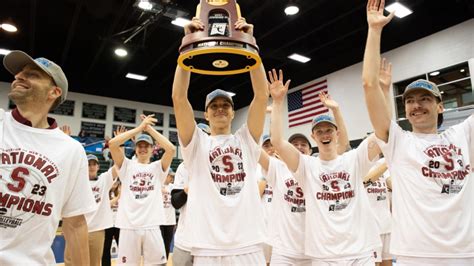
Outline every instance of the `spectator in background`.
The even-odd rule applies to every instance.
[[[160,225],[161,232],[165,246],[167,259],[168,258],[176,224],[176,212],[171,203],[171,191],[173,188],[174,179],[175,173],[170,169],[167,177],[162,185],[163,203],[165,214],[165,221],[163,225]]]

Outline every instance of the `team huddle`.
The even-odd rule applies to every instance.
[[[404,89],[403,98],[406,117],[413,131],[405,131],[392,119],[391,64],[380,57],[381,32],[395,14],[383,15],[384,0],[367,0],[368,33],[363,62],[362,81],[367,109],[374,132],[352,149],[349,144],[348,134],[339,104],[328,94],[320,93],[319,100],[331,112],[313,118],[310,132],[295,133],[286,140],[282,119],[290,81],[284,79],[283,70],[265,71],[263,64],[250,71],[253,99],[249,107],[246,122],[232,133],[231,126],[234,116],[234,100],[225,90],[214,90],[204,100],[205,118],[210,125],[196,124],[188,95],[191,73],[177,66],[172,89],[172,98],[183,162],[177,168],[173,182],[170,178],[170,167],[177,148],[152,126],[157,122],[153,115],[141,115],[142,123],[131,130],[119,129],[108,143],[113,163],[108,171],[98,176],[99,158],[86,154],[82,146],[62,131],[48,113],[66,99],[68,81],[60,66],[45,58],[33,59],[24,52],[14,51],[4,57],[3,65],[15,77],[8,96],[17,106],[11,111],[0,111],[0,265],[33,265],[56,264],[51,247],[60,219],[66,243],[65,265],[110,265],[110,251],[103,248],[108,228],[120,228],[117,265],[161,265],[167,263],[171,240],[174,234],[173,265],[355,265],[391,265],[393,259],[399,265],[474,265],[474,186],[472,165],[474,161],[474,115],[440,133],[438,128],[443,119],[442,95],[436,84],[426,80],[415,80]],[[204,25],[195,17],[185,28],[185,34],[204,30]],[[135,155],[132,160],[125,156],[123,144],[131,139],[135,141]],[[253,35],[253,26],[240,18],[234,28]],[[160,159],[152,162],[152,151],[156,143],[165,151]],[[109,198],[118,179],[121,183],[120,196]],[[270,112],[270,132],[264,132],[265,117]],[[318,156],[314,156],[308,135],[318,146]],[[180,216],[174,233],[174,208],[179,210]],[[271,108],[266,108],[271,95]]]

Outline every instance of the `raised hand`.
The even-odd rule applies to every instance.
[[[339,108],[339,104],[334,100],[331,97],[328,93],[323,91],[319,94],[319,98],[322,104],[327,108],[333,110]]]
[[[379,82],[382,89],[384,93],[388,93],[390,88],[392,77],[392,64],[385,59],[387,58],[383,58],[381,61],[379,75]]]
[[[195,17],[193,17],[191,22],[188,24],[184,26],[184,29],[185,35],[188,34],[193,33],[197,31],[201,31],[204,30],[204,25],[199,18]]]
[[[245,19],[246,18],[241,17],[236,21],[235,25],[234,25],[236,30],[240,30],[251,35],[253,35],[254,24],[248,24]]]
[[[142,120],[142,122],[139,127],[142,129],[140,130],[147,132],[151,125],[152,126],[156,124],[157,120],[155,117],[154,119],[154,114],[152,114],[147,116],[143,114],[141,114],[140,117]]]
[[[284,100],[284,96],[287,94],[289,86],[291,80],[286,81],[285,85],[283,82],[283,72],[280,68],[278,76],[277,73],[275,69],[272,69],[272,71],[268,71],[268,76],[270,81],[269,88],[270,93],[274,101],[282,102]]]
[[[369,27],[369,28],[378,29],[382,29],[385,25],[389,23],[394,16],[395,12],[391,12],[388,16],[386,16],[382,13],[384,12],[385,0],[368,0],[367,9],[367,19]]]
[[[71,136],[71,129],[69,125],[64,125],[60,127],[60,130],[64,132],[66,135]]]
[[[114,137],[115,137],[127,131],[126,127],[122,125],[121,125],[119,126],[118,126],[114,132],[113,131]]]

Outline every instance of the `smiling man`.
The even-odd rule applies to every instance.
[[[367,139],[360,144],[358,148],[338,155],[338,138],[340,134],[340,127],[330,115],[319,115],[313,119],[311,136],[316,143],[320,153],[317,158],[300,152],[300,150],[282,137],[283,128],[281,119],[283,111],[284,100],[288,90],[288,81],[284,86],[282,74],[277,78],[275,73],[271,79],[270,92],[273,99],[271,119],[271,141],[281,158],[303,190],[305,196],[306,212],[305,216],[304,253],[313,265],[374,265],[373,251],[381,244],[375,222],[362,181],[380,152],[373,137]]]
[[[118,250],[119,265],[140,265],[142,254],[144,265],[154,265],[166,263],[167,259],[166,252],[161,233],[160,227],[165,221],[162,192],[161,188],[167,174],[176,150],[173,144],[153,127],[157,120],[152,115],[146,116],[141,114],[142,123],[138,126],[115,136],[109,143],[112,157],[119,170],[119,174],[122,184],[121,196],[119,200],[119,205],[116,222],[116,226],[120,229],[120,244]],[[123,150],[120,146],[136,135],[135,142],[136,160],[131,160],[125,157]],[[154,140],[165,150],[161,160],[151,162]]]
[[[56,264],[51,247],[60,220],[62,217],[64,235],[71,248],[71,262],[77,265],[89,264],[88,236],[86,220],[84,214],[93,212],[97,207],[88,183],[88,165],[86,155],[82,146],[59,129],[55,120],[47,116],[49,111],[55,108],[66,99],[68,84],[65,74],[57,64],[45,58],[33,59],[22,51],[13,51],[4,57],[3,63],[6,69],[15,76],[8,97],[18,106],[10,112],[0,109],[0,250],[0,265],[47,265]]]
[[[265,265],[265,259],[260,244],[264,241],[263,228],[263,218],[258,189],[256,171],[260,150],[258,143],[263,130],[266,106],[268,98],[267,82],[262,64],[257,68],[250,71],[250,75],[254,96],[249,108],[247,121],[232,135],[231,128],[235,113],[233,100],[229,94],[222,90],[215,90],[208,94],[205,100],[205,117],[209,124],[211,132],[210,136],[200,130],[195,124],[193,109],[188,98],[188,90],[191,74],[178,66],[175,73],[172,96],[178,131],[184,162],[190,174],[186,214],[193,222],[185,228],[194,257],[193,265]],[[204,30],[204,25],[195,17],[190,25],[185,26],[185,33]],[[240,19],[235,26],[236,30],[241,30],[249,34],[253,34],[253,26]],[[213,220],[209,227],[209,219]]]
[[[378,70],[381,64],[380,47],[382,31],[393,17],[393,13],[386,17],[383,13],[385,1],[369,0],[367,6],[368,34],[363,65],[363,82],[367,107],[372,124],[391,173],[393,190],[392,201],[393,218],[391,238],[391,253],[397,257],[397,265],[474,265],[474,255],[473,235],[474,229],[473,217],[474,185],[472,167],[474,156],[474,115],[469,116],[466,120],[438,134],[438,127],[442,118],[443,107],[441,93],[435,84],[426,80],[417,80],[407,86],[403,95],[407,119],[413,128],[412,132],[403,130],[391,117],[378,82]]]

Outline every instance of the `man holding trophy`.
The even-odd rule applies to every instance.
[[[262,134],[268,97],[268,85],[263,65],[259,62],[255,66],[246,68],[250,75],[254,96],[249,108],[247,122],[232,135],[231,124],[234,117],[234,104],[230,95],[222,90],[215,90],[208,94],[205,100],[205,118],[209,123],[211,131],[210,137],[197,128],[192,107],[188,99],[188,90],[192,68],[188,68],[180,63],[176,69],[172,96],[178,131],[184,162],[189,172],[189,191],[187,205],[187,215],[193,219],[185,225],[184,239],[192,248],[191,253],[194,257],[194,265],[265,265],[265,260],[261,245],[264,241],[263,226],[263,216],[258,187],[258,178],[255,173],[260,153],[258,142]],[[226,27],[223,32],[237,32],[248,39],[253,39],[253,25],[246,23],[245,19],[232,17],[229,22],[236,21]],[[210,33],[207,22],[194,17],[192,22],[185,27],[184,43],[188,36]],[[222,13],[237,14],[236,10],[228,11],[229,3],[225,4],[212,2],[205,5],[214,5]],[[216,37],[216,45],[231,45],[240,41],[224,41],[224,37]],[[195,50],[199,50],[198,54],[205,55],[206,46],[199,46],[199,40],[193,46]],[[219,59],[209,53],[212,63]],[[232,61],[227,61],[232,56],[221,59],[232,65]],[[229,47],[221,47],[221,51],[230,51]],[[208,37],[204,37],[204,41],[209,42]]]

